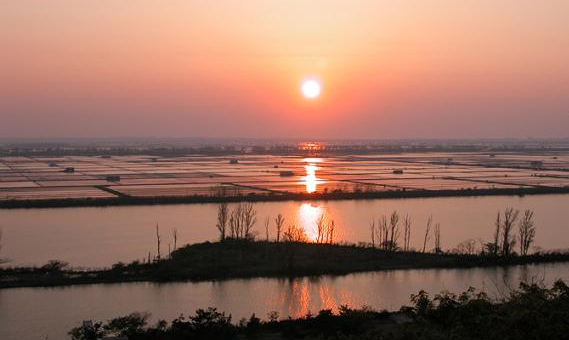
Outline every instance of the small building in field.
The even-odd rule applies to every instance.
[[[121,178],[120,177],[119,175],[107,175],[106,178],[107,181],[110,182],[119,182]]]

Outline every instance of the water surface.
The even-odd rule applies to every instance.
[[[67,331],[85,319],[103,320],[137,311],[152,313],[152,323],[161,318],[170,321],[181,314],[191,314],[198,308],[215,307],[232,314],[234,322],[253,313],[265,319],[268,312],[277,311],[281,317],[297,317],[329,308],[334,309],[341,305],[356,307],[367,305],[377,309],[398,310],[401,306],[409,303],[409,295],[424,289],[432,294],[445,290],[460,293],[471,285],[485,291],[493,297],[504,297],[522,280],[549,283],[558,278],[569,279],[569,264],[550,264],[517,266],[508,268],[443,269],[423,270],[398,270],[312,278],[282,279],[271,278],[239,279],[216,282],[185,283],[132,283],[76,286],[53,288],[21,288],[0,290],[0,339],[6,340],[27,339],[64,339]]]
[[[149,252],[156,254],[155,226],[158,222],[162,238],[162,255],[174,246],[172,231],[178,229],[178,245],[199,242],[216,240],[218,236],[215,224],[217,204],[183,204],[174,205],[32,209],[0,210],[0,225],[3,231],[2,247],[0,256],[11,258],[11,264],[42,264],[51,259],[68,260],[72,265],[89,267],[107,266],[118,261],[130,261],[147,257]],[[441,223],[443,249],[451,249],[464,240],[470,239],[489,241],[493,232],[493,225],[497,211],[510,206],[519,209],[533,209],[537,230],[535,245],[547,249],[567,248],[569,237],[569,195],[559,195],[460,197],[298,202],[273,202],[257,203],[258,221],[255,228],[260,238],[265,238],[264,221],[267,216],[273,221],[278,212],[286,217],[286,224],[293,223],[304,228],[312,239],[316,236],[316,219],[323,213],[336,222],[335,241],[356,242],[371,242],[369,222],[396,209],[401,215],[408,214],[412,220],[411,246],[421,249],[426,220],[431,213],[435,223]],[[274,225],[271,221],[270,238],[275,238]]]

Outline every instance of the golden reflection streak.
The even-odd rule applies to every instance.
[[[294,279],[290,284],[288,289],[285,293],[284,291],[283,294],[285,304],[285,308],[288,315],[294,318],[298,318],[304,316],[308,313],[309,307],[309,299],[310,295],[309,293],[307,284],[304,279]]]
[[[324,218],[324,222],[327,227],[332,223],[334,223],[333,239],[330,241],[334,243],[341,239],[343,235],[342,225],[338,221],[333,211],[329,210],[329,207],[313,202],[312,203],[304,202],[299,205],[296,211],[297,219],[297,226],[303,230],[306,236],[308,242],[318,242],[318,221],[322,215]]]
[[[324,212],[321,206],[308,203],[302,203],[298,210],[298,218],[300,226],[305,232],[307,236],[309,241],[314,242],[317,240],[318,231],[317,230],[317,220]]]
[[[339,305],[338,306],[338,301],[334,300],[333,294],[330,288],[327,284],[319,283],[318,285],[319,291],[318,291],[320,302],[320,310],[325,309],[335,310]]]
[[[318,158],[305,158],[303,162],[308,163],[304,167],[307,175],[302,177],[302,181],[306,186],[306,193],[313,193],[317,191],[317,185],[324,182],[323,180],[319,179],[316,175],[316,171],[320,169],[316,164],[322,162],[322,159]]]
[[[283,316],[289,316],[295,318],[304,317],[310,312],[316,313],[323,309],[330,309],[336,313],[339,306],[346,305],[351,307],[355,307],[355,301],[349,289],[336,287],[321,279],[311,280],[304,278],[297,278],[289,281],[284,281],[280,291],[278,300],[281,305],[279,309],[284,312]]]

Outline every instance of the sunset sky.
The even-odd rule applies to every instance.
[[[0,0],[0,137],[141,137],[380,138],[569,137],[569,1],[565,0],[285,0],[135,0]],[[321,87],[320,97],[310,99],[302,95],[301,84],[305,79],[316,79]]]

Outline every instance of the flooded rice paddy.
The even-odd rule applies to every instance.
[[[75,156],[63,157],[0,157],[0,200],[37,200],[75,198],[111,198],[118,195],[137,197],[186,196],[228,196],[299,193],[409,191],[422,190],[448,190],[543,187],[569,187],[569,154],[528,154],[444,153],[421,153],[417,154],[339,156],[324,158],[309,158],[297,156],[248,155],[244,156],[190,156],[170,158],[149,156],[126,156],[100,157]]]

